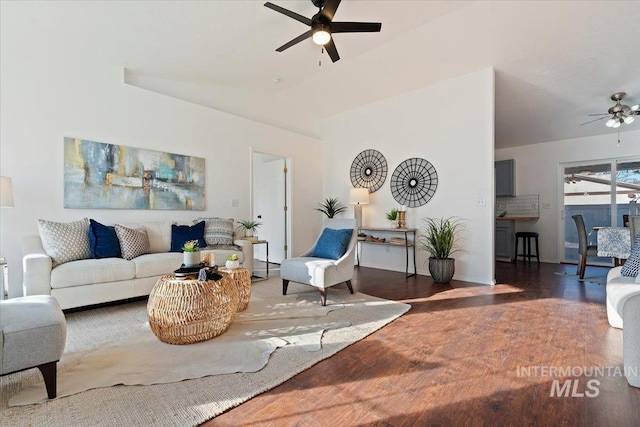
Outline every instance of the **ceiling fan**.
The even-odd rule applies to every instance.
[[[312,36],[314,43],[324,46],[333,63],[340,59],[337,49],[333,40],[332,34],[339,33],[366,32],[380,32],[382,23],[362,22],[333,22],[334,15],[341,1],[342,0],[311,0],[314,5],[321,10],[311,18],[306,17],[267,1],[264,6],[283,14],[304,24],[310,26],[310,30],[293,39],[275,50],[281,52]]]
[[[609,108],[607,113],[588,114],[591,116],[603,116],[581,124],[582,125],[605,119],[610,116],[609,120],[604,124],[608,127],[619,128],[622,123],[631,124],[634,120],[634,115],[640,115],[640,104],[637,104],[630,107],[624,104],[621,104],[621,100],[627,95],[623,92],[618,92],[611,95],[610,99],[616,102],[616,103],[613,107]]]

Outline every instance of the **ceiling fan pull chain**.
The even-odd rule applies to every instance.
[[[620,130],[621,129],[617,128],[617,135],[618,139],[617,142],[617,147],[621,146],[620,145]]]

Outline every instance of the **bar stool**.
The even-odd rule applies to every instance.
[[[516,239],[515,250],[515,262],[519,256],[522,256],[524,261],[528,259],[529,263],[531,262],[531,258],[535,257],[539,264],[539,253],[538,238],[539,234],[536,232],[515,232]],[[531,239],[535,239],[535,255],[532,255],[531,248]],[[518,254],[518,245],[521,238],[522,240],[522,249],[523,253]]]

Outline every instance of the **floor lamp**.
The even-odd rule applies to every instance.
[[[358,229],[362,227],[362,205],[369,203],[369,188],[354,188],[350,190],[349,201],[350,204],[354,204],[354,215],[356,219]]]
[[[12,186],[11,178],[2,176],[0,178],[0,207],[14,207],[13,199]],[[2,284],[3,292],[3,298],[7,298],[8,294],[8,271],[5,259],[0,257],[0,272]]]

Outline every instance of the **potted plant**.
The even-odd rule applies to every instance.
[[[385,214],[387,218],[391,223],[393,227],[397,227],[397,222],[398,212],[399,212],[397,208],[393,208],[393,209]]]
[[[237,228],[238,231],[244,231],[245,238],[246,237],[253,237],[254,235],[254,230],[255,230],[262,225],[262,223],[257,221],[249,220],[242,220],[238,221],[239,224]]]
[[[231,270],[239,268],[239,259],[238,255],[234,253],[233,255],[228,256],[226,261],[225,266],[227,269]]]
[[[428,262],[429,271],[435,283],[449,283],[453,277],[455,270],[455,259],[450,257],[450,255],[460,250],[457,246],[459,238],[459,233],[463,227],[462,219],[454,217],[447,218],[422,218],[424,225],[421,230],[422,232],[418,237],[419,249],[429,252],[430,256]]]
[[[198,240],[191,240],[186,242],[185,242],[182,248],[183,252],[183,263],[185,267],[189,267],[198,266],[200,263],[200,251]]]
[[[314,209],[321,212],[327,216],[327,218],[334,218],[338,214],[346,211],[347,207],[343,204],[336,198],[326,198],[323,202],[319,204],[319,208]]]

